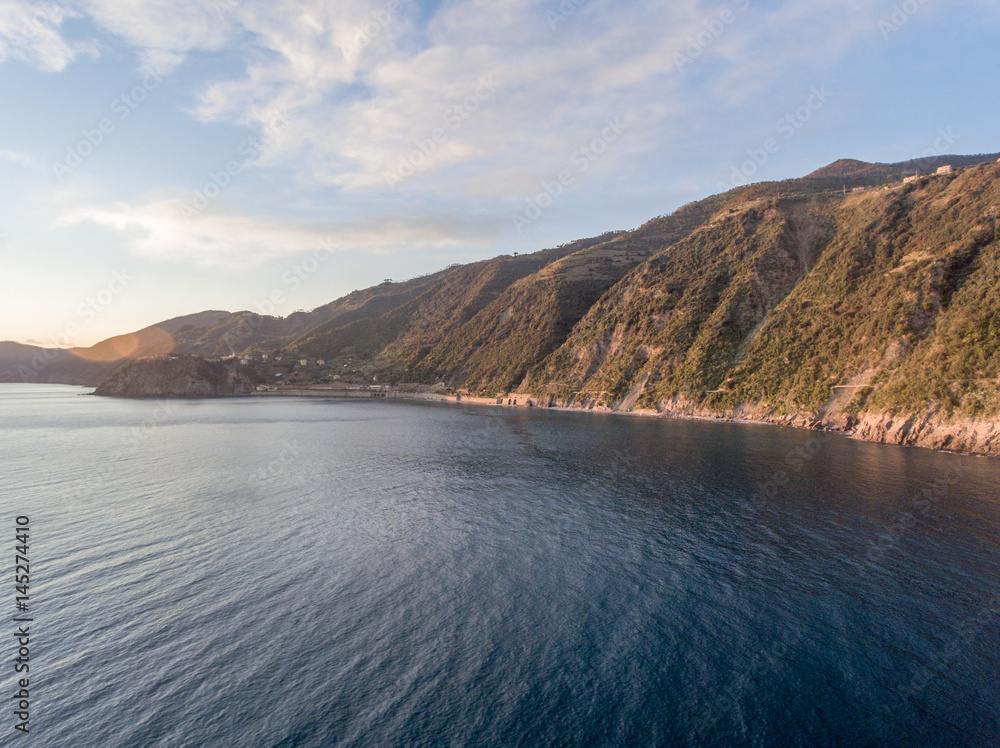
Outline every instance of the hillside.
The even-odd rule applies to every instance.
[[[414,299],[437,282],[441,272],[398,283],[383,283],[378,286],[355,292],[309,312],[298,312],[283,318],[250,312],[207,311],[170,319],[134,332],[112,337],[87,348],[52,349],[5,341],[0,342],[0,382],[60,383],[96,386],[127,361],[170,354],[188,354],[211,358],[230,356],[248,351],[279,350],[313,329],[337,320],[342,324],[365,318],[376,318]]]
[[[379,359],[397,369],[409,370],[410,377],[426,381],[444,379],[476,391],[507,391],[518,385],[529,371],[560,345],[596,301],[632,269],[696,229],[709,216],[711,200],[685,207],[671,216],[652,221],[635,231],[602,236],[583,245],[570,245],[572,251],[512,283],[482,308],[448,320],[427,319],[423,324],[413,326],[382,350]]]
[[[519,393],[532,404],[760,420],[847,431],[878,440],[997,452],[997,422],[1000,417],[1000,298],[993,211],[1000,203],[996,156],[943,156],[893,164],[873,164],[845,159],[798,179],[749,185],[690,204],[628,232],[614,232],[526,255],[505,255],[398,283],[388,282],[356,292],[311,311],[280,318],[248,312],[205,312],[175,319],[83,349],[52,351],[0,343],[0,378],[15,379],[44,358],[32,381],[98,382],[129,360],[171,354],[216,359],[241,355],[252,362],[252,376],[264,381],[329,382],[335,379],[438,384],[479,396]],[[944,162],[957,167],[951,175],[932,174]],[[902,178],[916,171],[926,175],[903,185]]]
[[[0,382],[59,383],[79,385],[95,385],[111,372],[115,366],[79,357],[70,349],[45,348],[8,341],[0,341]]]
[[[133,398],[209,398],[247,395],[254,391],[257,383],[251,372],[238,365],[215,362],[192,356],[164,357],[127,362],[102,382],[94,394],[102,396]]]
[[[963,168],[996,161],[1000,157],[999,153],[962,156],[956,155],[929,156],[893,164],[864,162],[852,159],[841,159],[806,176],[805,179],[865,179],[874,184],[891,180],[899,181],[904,176],[915,174],[929,175],[942,166],[949,165],[955,168]]]
[[[635,269],[594,306],[563,345],[532,372],[520,388],[544,400],[577,407],[640,408],[691,415],[716,415],[837,428],[884,440],[957,448],[997,450],[995,423],[1000,415],[1000,252],[990,211],[1000,204],[1000,164],[989,164],[888,189],[847,195],[759,199],[719,213],[710,225]]]

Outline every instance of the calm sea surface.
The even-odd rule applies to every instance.
[[[434,405],[279,399],[164,402],[99,399],[76,387],[0,384],[0,508],[7,546],[0,609],[2,648],[0,745],[91,747],[140,746],[1000,746],[1000,461],[881,446],[777,428]],[[31,520],[31,735],[14,733],[14,517]]]

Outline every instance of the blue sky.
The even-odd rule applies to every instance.
[[[1000,4],[992,0],[811,0],[659,0],[371,0],[85,0],[55,3],[0,0],[0,339],[84,345],[170,317],[207,309],[253,309],[281,314],[317,306],[357,288],[503,253],[531,251],[613,229],[628,229],[736,182],[800,176],[841,157],[893,162],[932,153],[1000,152],[998,89]],[[770,138],[779,148],[744,167]],[[281,301],[272,308],[265,301],[278,290]]]

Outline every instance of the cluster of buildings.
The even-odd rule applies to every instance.
[[[275,363],[281,363],[283,360],[283,355],[278,355],[260,354],[259,356],[247,355],[240,356],[234,353],[224,357],[222,360],[229,360],[238,359],[239,363],[246,365],[256,360],[263,362],[273,361]],[[301,366],[308,366],[312,363],[318,366],[325,366],[327,363],[325,359],[317,359],[313,362],[306,358],[302,358],[296,362]]]
[[[936,169],[935,176],[939,176],[952,174],[954,171],[952,165],[944,165]],[[903,179],[904,184],[911,183],[920,179],[920,174],[914,174]]]

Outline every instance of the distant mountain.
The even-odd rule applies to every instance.
[[[934,173],[941,166],[950,165],[954,168],[962,168],[996,161],[1000,157],[1000,153],[965,156],[954,155],[926,157],[893,164],[871,163],[850,159],[841,159],[808,175],[805,179],[824,179],[829,178],[854,180],[859,179],[876,182],[901,178],[905,175]]]
[[[255,349],[272,350],[280,349],[316,327],[339,319],[343,325],[355,319],[383,314],[411,300],[433,284],[438,273],[399,283],[384,283],[379,286],[356,292],[309,312],[298,312],[283,318],[258,314],[254,312],[207,311],[170,319],[134,332],[109,338],[87,348],[50,349],[6,341],[0,343],[0,382],[18,382],[61,383],[96,386],[126,362],[143,358],[171,354],[193,354],[208,358],[228,356]]]
[[[296,373],[292,360],[325,361],[324,378],[343,372],[390,382],[444,383],[453,388],[488,396],[517,392],[533,404],[752,419],[844,430],[877,440],[1000,452],[1000,253],[994,221],[1000,201],[1000,166],[995,155],[942,156],[889,165],[843,159],[800,179],[747,185],[691,204],[629,232],[615,232],[546,250],[457,266],[402,283],[386,283],[351,294],[312,311],[279,318],[245,312],[205,312],[175,319],[83,349],[55,352],[37,381],[98,382],[126,362],[142,357],[189,354],[211,359],[238,354],[255,357],[254,377],[265,379]],[[0,343],[0,379],[15,376],[42,349]],[[955,173],[931,175],[947,163]],[[116,384],[129,392],[127,373]],[[915,171],[925,176],[903,184]]]
[[[6,341],[1,341],[0,346],[0,382],[29,382],[79,384],[84,385],[97,383],[113,369],[110,367],[78,358],[70,349],[52,349]]]
[[[0,381],[80,384],[95,386],[125,361],[168,353],[185,348],[185,336],[194,331],[203,330],[232,315],[227,312],[210,311],[174,318],[134,332],[109,338],[87,348],[50,349],[10,342],[0,342]]]

